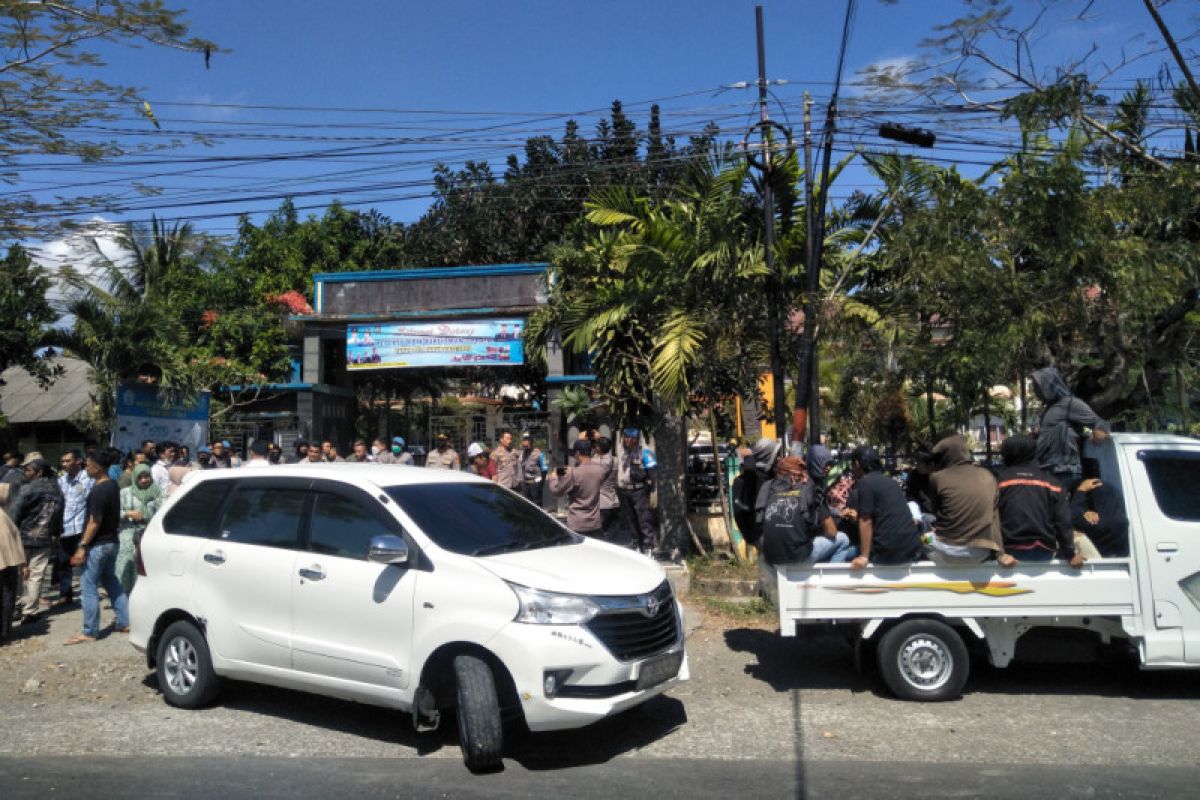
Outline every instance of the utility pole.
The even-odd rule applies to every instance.
[[[805,90],[803,110],[803,138],[805,189],[806,244],[805,248],[806,280],[803,308],[804,322],[798,364],[798,374],[796,386],[796,409],[793,435],[797,439],[806,433],[810,444],[816,441],[814,431],[818,430],[817,408],[815,397],[819,391],[817,382],[820,378],[816,375],[815,330],[816,317],[815,300],[819,278],[819,251],[816,245],[817,222],[814,201],[814,181],[812,163],[812,123],[811,110],[813,102],[809,93]]]
[[[743,143],[751,163],[762,171],[762,197],[764,212],[764,240],[765,258],[768,274],[765,282],[769,332],[770,364],[773,380],[773,396],[771,402],[777,438],[784,442],[787,416],[781,343],[781,315],[782,285],[776,268],[774,251],[775,237],[774,204],[772,186],[773,166],[772,159],[773,141],[772,128],[779,127],[786,133],[786,129],[771,121],[769,114],[762,6],[755,6],[757,49],[759,104],[759,122],[748,131]],[[756,127],[762,136],[762,156],[758,163],[749,153],[748,137]]]

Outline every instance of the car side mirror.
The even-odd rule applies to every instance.
[[[368,561],[390,565],[406,565],[409,560],[409,547],[403,538],[395,535],[381,535],[373,537],[370,541],[368,556]]]

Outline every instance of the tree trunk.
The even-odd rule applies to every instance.
[[[722,518],[725,529],[735,560],[739,557],[739,541],[735,540],[735,536],[740,540],[731,523],[731,516],[727,496],[725,466],[720,456],[717,435],[717,421],[714,407],[710,405],[708,412],[708,417],[710,437],[713,447],[714,469],[722,514]]]
[[[932,441],[936,436],[937,432],[936,421],[936,408],[933,393],[932,380],[927,386],[926,396],[927,410],[927,422],[929,427],[930,445],[936,444]]]
[[[986,389],[983,400],[985,449],[986,455],[986,459],[989,464],[991,463],[993,454],[992,447],[990,426],[991,428],[990,399],[990,394]]]
[[[1022,433],[1029,433],[1027,408],[1028,404],[1027,399],[1027,381],[1023,369],[1019,380],[1021,407],[1021,413],[1020,420]]]
[[[689,540],[700,554],[705,551],[692,530],[687,518],[687,504],[685,480],[686,470],[686,436],[684,419],[673,411],[662,411],[655,432],[656,455],[658,462],[658,511],[662,548],[670,552],[687,553]]]

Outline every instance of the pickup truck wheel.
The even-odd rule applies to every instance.
[[[901,698],[920,701],[941,701],[959,697],[969,672],[969,659],[965,644],[953,628],[937,620],[909,620],[889,629],[881,638],[877,654],[879,667],[885,682],[891,691]]]
[[[482,772],[494,770],[502,766],[503,732],[500,709],[492,671],[484,661],[474,656],[460,655],[453,660],[457,687],[457,717],[459,741],[465,764],[471,772]]]
[[[220,687],[220,679],[213,670],[209,648],[201,631],[189,621],[179,620],[167,627],[159,640],[156,669],[159,686],[167,703],[173,706],[192,709],[200,707],[214,699]]]

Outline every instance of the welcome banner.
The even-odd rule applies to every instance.
[[[409,324],[389,323],[349,325],[347,329],[347,362],[349,370],[361,370],[418,367],[491,366],[509,366],[525,364],[523,340],[524,319],[491,319]]]

